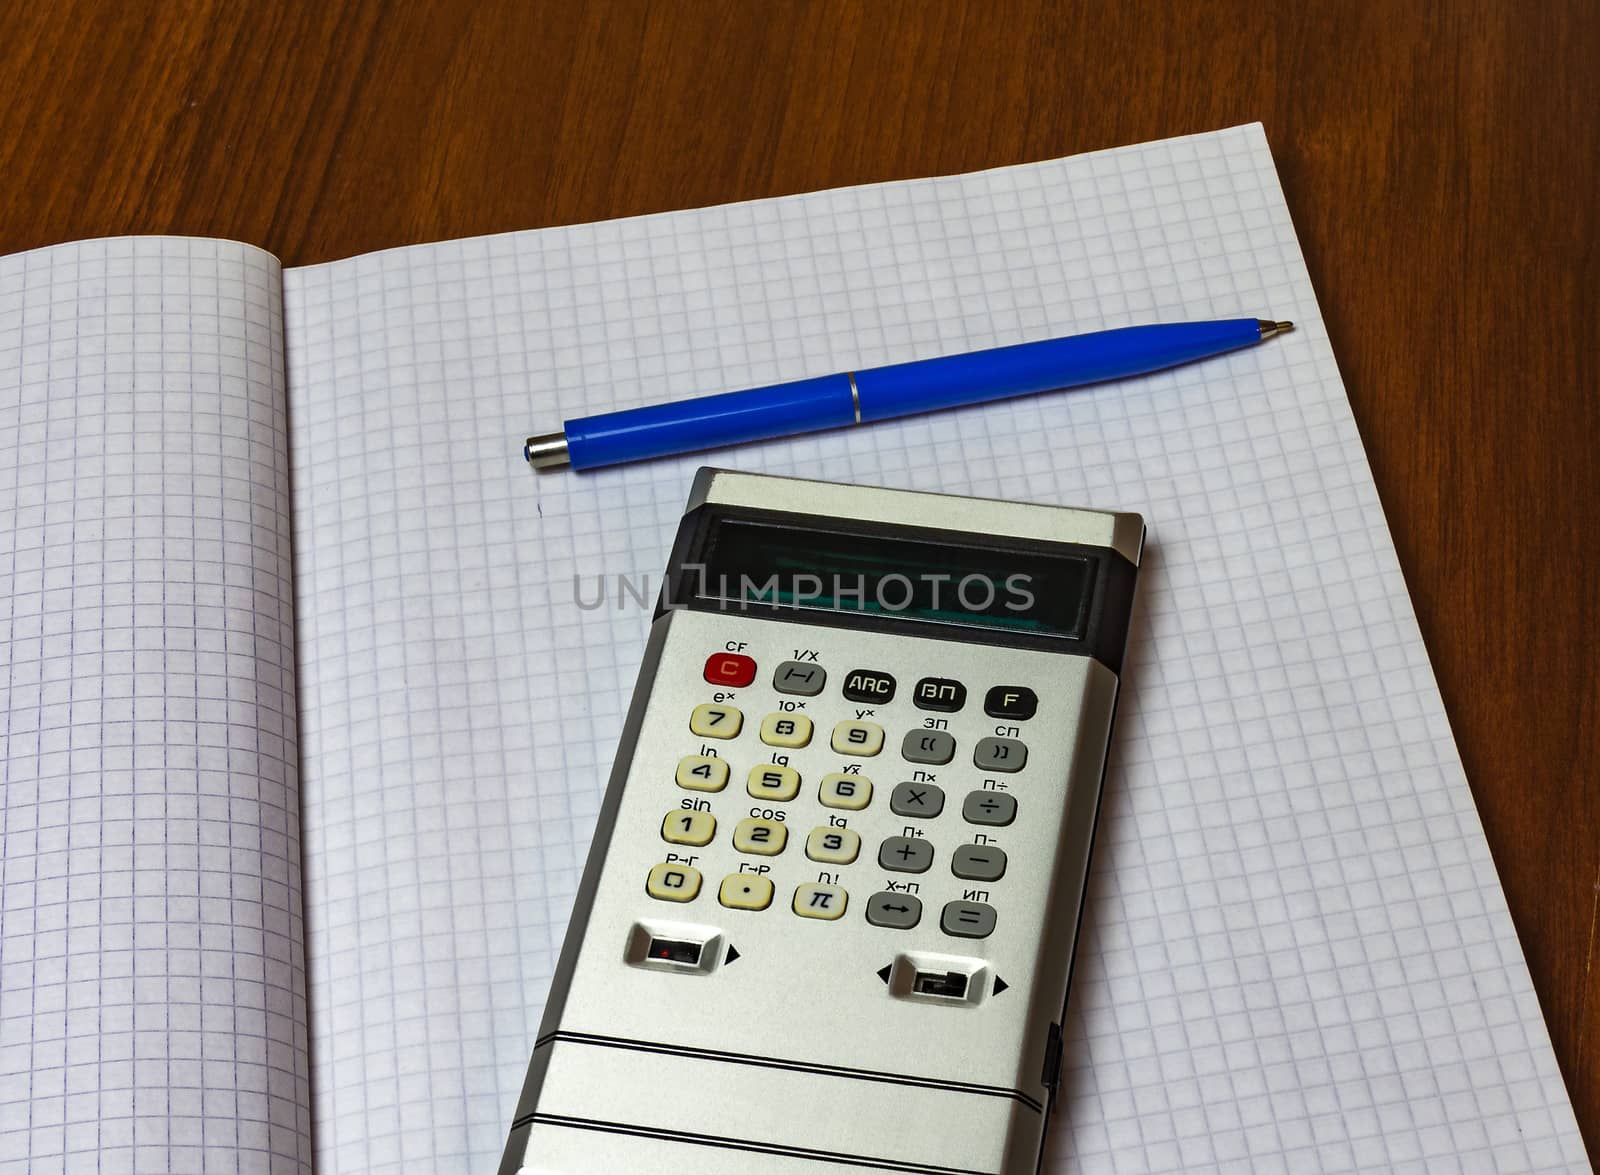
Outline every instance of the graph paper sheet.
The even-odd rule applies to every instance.
[[[1249,315],[1294,319],[1297,331],[1256,349],[1144,379],[715,454],[708,460],[747,470],[1141,512],[1151,531],[1071,1001],[1065,1094],[1054,1125],[1048,1171],[1586,1171],[1581,1142],[1444,713],[1262,130],[1253,126],[1036,165],[399,250],[286,273],[315,1118],[320,1174],[490,1170],[503,1144],[647,632],[648,611],[635,602],[586,612],[575,604],[574,577],[658,577],[698,458],[537,479],[520,462],[520,440],[569,416],[974,348],[1144,322]]]
[[[265,253],[227,242],[151,239],[75,243],[0,260],[0,1021],[0,1172],[18,1175],[91,1172],[310,1173],[311,1160],[293,667],[290,519],[279,264]]]

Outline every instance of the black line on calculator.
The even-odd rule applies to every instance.
[[[991,1172],[968,1168],[956,1168],[860,1156],[782,1144],[773,1144],[650,1127],[548,1114],[535,1112],[512,1123],[513,1130],[532,1124],[544,1124],[584,1130],[682,1142],[709,1147],[791,1157],[801,1157],[823,1162],[893,1171],[911,1172],[915,1175],[995,1175]]]
[[[534,1051],[556,1041],[561,1041],[710,1060],[761,1067],[807,1072],[878,1082],[941,1089],[1014,1100],[1041,1114],[1045,1111],[1043,1104],[1025,1093],[1009,1088],[790,1060],[584,1033],[558,1030],[536,1040]]]

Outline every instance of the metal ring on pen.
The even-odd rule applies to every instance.
[[[854,372],[846,372],[850,387],[852,397],[854,413],[854,422],[859,425],[862,421],[860,396]]]

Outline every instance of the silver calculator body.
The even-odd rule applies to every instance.
[[[1030,1175],[1037,1170],[1060,1069],[1064,1010],[1144,528],[1138,516],[704,470],[694,483],[502,1165],[502,1175],[619,1175],[667,1169],[710,1175],[816,1175],[890,1171],[948,1175]]]

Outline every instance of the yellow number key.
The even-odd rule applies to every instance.
[[[858,858],[861,842],[860,835],[850,828],[816,827],[808,836],[806,846],[806,857],[816,861],[834,864],[850,864]]]
[[[797,770],[786,766],[759,764],[751,769],[747,782],[747,793],[754,798],[772,801],[788,801],[794,799],[799,792],[801,779]]]
[[[812,720],[804,715],[791,713],[774,713],[766,716],[761,723],[760,738],[765,744],[786,748],[798,748],[806,746],[810,741],[813,729]]]
[[[823,805],[833,808],[852,810],[861,810],[868,806],[872,795],[873,785],[871,780],[863,776],[845,773],[827,774],[821,782],[818,799]]]
[[[846,720],[838,723],[832,732],[831,745],[835,752],[860,756],[875,756],[881,751],[884,743],[884,730],[880,725],[868,721]]]
[[[697,846],[704,846],[710,843],[716,832],[716,819],[709,811],[679,810],[668,812],[662,823],[662,838],[670,843]]]
[[[736,737],[742,727],[742,713],[736,708],[724,705],[705,703],[696,706],[691,716],[690,727],[693,733],[702,737],[725,739]]]
[[[793,912],[803,917],[826,920],[836,920],[844,914],[848,900],[847,891],[840,886],[814,883],[805,883],[797,886],[792,903]]]
[[[698,895],[702,880],[700,871],[691,866],[665,861],[652,867],[647,878],[647,892],[655,899],[676,902],[689,902]]]
[[[719,758],[701,755],[691,755],[681,758],[676,769],[675,778],[678,786],[691,790],[714,792],[725,788],[729,780],[730,770],[727,762]]]
[[[737,824],[733,836],[733,843],[737,851],[762,855],[776,855],[782,852],[786,844],[787,828],[783,822],[748,816]]]
[[[734,873],[726,876],[722,882],[719,891],[719,903],[728,908],[746,910],[764,910],[771,904],[774,891],[773,882],[768,878],[750,873]]]

